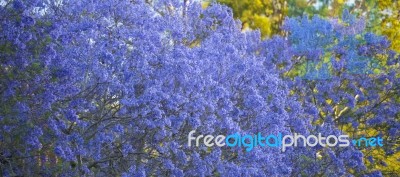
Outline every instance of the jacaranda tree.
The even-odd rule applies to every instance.
[[[275,37],[265,43],[266,54],[270,61],[269,65],[278,67],[282,77],[288,80],[292,94],[306,105],[312,105],[318,108],[318,115],[313,122],[314,126],[332,122],[341,130],[348,133],[353,137],[368,137],[383,136],[385,144],[382,148],[360,147],[366,156],[370,167],[380,167],[385,174],[391,176],[399,173],[398,165],[400,126],[400,81],[399,62],[400,56],[394,51],[390,49],[390,42],[384,36],[378,36],[364,31],[365,23],[363,19],[358,20],[345,10],[341,19],[333,19],[329,21],[316,17],[311,18],[302,17],[287,19],[283,27],[288,33],[287,38]],[[267,49],[270,45],[279,46],[276,51]],[[388,164],[393,166],[387,168]]]
[[[363,153],[352,146],[344,148],[313,147],[291,148],[284,152],[277,148],[255,148],[247,153],[244,148],[188,147],[187,136],[191,130],[204,134],[252,133],[256,132],[273,133],[299,133],[306,135],[313,133],[332,134],[343,134],[332,121],[321,125],[313,125],[312,121],[318,119],[318,110],[316,106],[291,95],[291,85],[279,77],[285,65],[272,65],[280,58],[288,58],[293,47],[281,39],[262,41],[258,32],[241,33],[239,22],[234,21],[230,8],[214,4],[203,10],[198,3],[183,1],[120,1],[110,0],[86,2],[75,0],[55,2],[23,1],[15,0],[1,6],[0,61],[0,100],[0,170],[4,176],[178,176],[290,176],[312,175],[340,176],[353,173],[368,175],[362,161]],[[318,49],[309,47],[307,51],[318,53]]]

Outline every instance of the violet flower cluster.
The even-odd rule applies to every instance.
[[[363,164],[363,154],[353,146],[344,148],[326,147],[288,148],[284,153],[275,148],[254,148],[250,153],[242,149],[195,147],[187,147],[187,134],[192,130],[204,134],[218,134],[262,132],[266,134],[289,133],[336,135],[343,134],[335,122],[365,123],[372,126],[385,124],[390,136],[399,136],[398,97],[382,96],[381,92],[396,93],[393,89],[399,87],[399,80],[394,69],[381,67],[382,73],[390,71],[388,75],[382,74],[373,75],[345,72],[353,67],[362,66],[356,62],[373,65],[378,55],[394,55],[386,61],[395,65],[399,61],[395,54],[388,50],[388,40],[366,32],[360,27],[349,27],[338,22],[317,18],[286,19],[284,29],[289,32],[288,36],[262,40],[258,31],[241,32],[240,22],[234,20],[231,9],[215,3],[204,10],[198,2],[180,1],[107,0],[84,2],[77,0],[55,1],[15,0],[0,6],[0,171],[3,176],[310,176],[318,175],[333,176],[349,176],[353,173],[375,176],[380,175],[379,171],[370,173]],[[330,57],[326,65],[324,79],[316,79],[312,72],[294,79],[286,75],[300,58],[315,64],[328,53]],[[327,98],[350,108],[349,114],[333,115],[336,109],[325,102]],[[323,124],[314,124],[318,119],[325,119]],[[327,116],[320,118],[319,111],[326,112]],[[377,108],[373,105],[388,98]],[[370,103],[363,106],[362,101]]]

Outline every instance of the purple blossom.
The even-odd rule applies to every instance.
[[[0,11],[3,18],[0,42],[12,45],[12,55],[1,51],[1,65],[6,73],[0,77],[1,88],[0,127],[13,127],[13,130],[0,132],[2,140],[0,154],[6,154],[6,150],[13,149],[10,156],[18,158],[49,154],[48,149],[53,149],[56,157],[55,164],[41,166],[35,161],[15,161],[3,168],[8,172],[17,168],[30,176],[40,176],[42,169],[51,176],[228,176],[295,176],[304,172],[310,177],[324,173],[328,176],[343,175],[351,169],[363,171],[363,153],[351,147],[343,152],[337,149],[317,147],[313,148],[291,149],[285,154],[266,148],[246,153],[236,149],[198,147],[194,148],[186,146],[186,136],[190,130],[196,130],[200,133],[224,134],[233,132],[252,133],[259,131],[266,133],[292,132],[334,134],[340,133],[334,120],[349,117],[344,115],[334,115],[337,108],[348,107],[356,117],[364,111],[371,111],[380,118],[368,118],[367,123],[374,125],[392,121],[394,127],[397,121],[389,116],[398,113],[397,103],[383,109],[385,115],[370,105],[356,109],[361,95],[372,103],[379,103],[382,80],[349,70],[372,65],[378,49],[385,49],[389,44],[386,39],[368,33],[357,40],[352,33],[361,33],[363,28],[349,29],[345,25],[316,17],[287,18],[283,29],[289,32],[287,38],[277,36],[271,39],[261,40],[257,31],[242,33],[229,8],[218,4],[213,4],[204,10],[198,2],[166,1],[116,1],[112,0],[85,2],[70,0],[59,6],[45,4],[47,13],[26,17],[23,11],[33,8],[32,4],[13,1],[13,8]],[[295,82],[284,74],[299,64],[309,65],[309,73],[296,76]],[[359,24],[355,18],[344,13],[343,20],[350,24]],[[394,70],[392,76],[383,78],[393,85],[399,85]],[[326,150],[323,159],[315,159],[315,153]],[[323,125],[312,125],[311,120],[323,121]],[[322,58],[331,53],[327,62]],[[15,14],[21,15],[22,19],[14,18]],[[357,46],[366,46],[359,52]],[[327,116],[319,117],[323,110]]]

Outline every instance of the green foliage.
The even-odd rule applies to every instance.
[[[332,17],[337,18],[341,16],[344,9],[349,9],[352,13],[364,18],[367,20],[368,30],[377,34],[386,35],[391,42],[392,40],[391,48],[399,52],[400,50],[400,14],[398,10],[400,7],[400,2],[393,0],[357,0],[353,2],[344,0],[320,0],[316,1],[298,0],[223,0],[217,0],[221,3],[225,4],[233,9],[234,16],[242,21],[244,30],[249,28],[254,29],[260,29],[261,33],[263,37],[269,37],[275,34],[282,34],[281,27],[284,17],[287,16],[291,17],[305,15],[313,15],[317,14],[324,17]]]

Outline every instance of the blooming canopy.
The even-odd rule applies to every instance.
[[[281,71],[278,62],[292,56],[291,52],[303,52],[295,46],[291,47],[283,38],[262,41],[257,31],[242,33],[229,8],[215,4],[203,10],[199,3],[168,1],[119,1],[111,0],[83,2],[76,0],[64,1],[60,3],[16,0],[0,7],[1,20],[0,47],[0,83],[0,127],[0,169],[4,176],[33,175],[53,176],[58,174],[68,176],[88,175],[105,176],[205,176],[217,175],[226,176],[246,176],[319,175],[338,176],[352,172],[364,173],[365,167],[362,161],[362,153],[351,146],[346,148],[335,148],[321,147],[289,149],[285,152],[272,148],[255,148],[251,153],[239,148],[208,148],[204,146],[187,147],[187,135],[192,129],[203,134],[252,133],[256,132],[275,133],[303,133],[342,134],[333,123],[316,126],[311,123],[318,115],[315,107],[290,94],[290,83],[280,77]],[[314,50],[311,56],[318,56],[320,51]],[[282,57],[280,61],[272,57],[278,55]],[[331,23],[321,19],[321,23]]]

